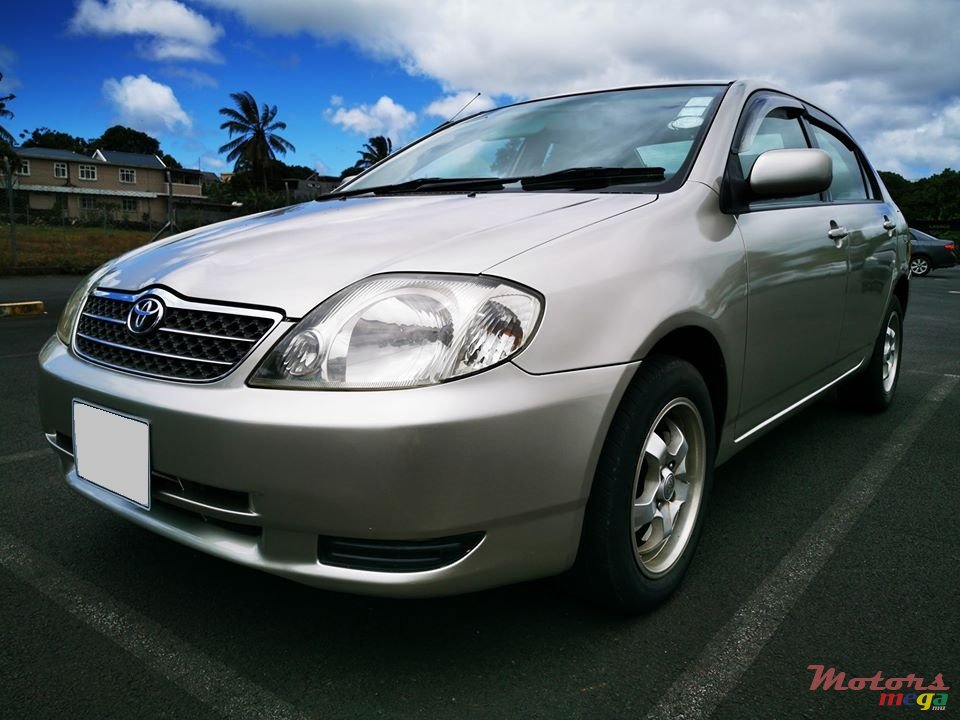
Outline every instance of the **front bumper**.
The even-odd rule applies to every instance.
[[[40,406],[43,430],[58,453],[68,483],[82,494],[146,528],[205,552],[316,586],[369,594],[423,596],[464,592],[563,572],[575,559],[585,504],[607,426],[636,364],[533,376],[508,363],[481,374],[439,386],[397,391],[299,391],[250,388],[244,382],[259,360],[252,356],[221,382],[198,386],[131,376],[82,361],[54,337],[41,350]],[[78,477],[72,457],[72,401],[76,399],[149,420],[153,497],[150,511]],[[387,572],[326,564],[317,557],[321,538],[393,541],[425,541],[481,533],[483,539],[463,557],[440,568],[410,572]]]

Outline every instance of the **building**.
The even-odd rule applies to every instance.
[[[288,199],[294,202],[300,202],[313,199],[320,195],[330,192],[341,184],[341,179],[330,176],[322,176],[315,172],[306,179],[294,178],[287,178],[283,179]]]
[[[206,200],[202,192],[202,174],[199,170],[168,169],[161,159],[154,155],[98,150],[91,156],[61,150],[42,148],[14,148],[20,162],[15,171],[15,189],[27,193],[30,210],[58,212],[62,217],[75,218],[107,215],[112,221],[126,221],[163,223],[167,221],[169,171],[173,199],[178,207]]]

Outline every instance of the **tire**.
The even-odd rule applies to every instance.
[[[631,614],[647,611],[660,604],[678,587],[688,567],[701,531],[706,503],[712,482],[715,451],[715,432],[711,398],[703,378],[690,363],[664,355],[645,360],[621,401],[605,440],[587,507],[578,555],[570,579],[577,588],[607,606]]]
[[[910,265],[911,269],[911,273],[913,276],[922,277],[928,275],[932,269],[930,259],[924,255],[914,255],[911,259]]]
[[[900,375],[903,335],[903,313],[899,300],[894,296],[889,306],[868,365],[864,370],[840,388],[841,398],[852,407],[869,412],[881,412],[886,410],[892,403]]]

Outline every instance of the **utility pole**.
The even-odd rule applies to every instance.
[[[4,156],[4,161],[8,202],[8,206],[10,226],[10,231],[12,254],[12,267],[16,268],[18,264],[18,260],[16,234],[16,226],[14,210],[13,181],[13,172],[9,157]]]
[[[152,239],[151,242],[156,240],[167,231],[179,232],[175,217],[175,210],[173,204],[173,197],[171,177],[171,173],[168,169],[166,172],[167,194],[167,204],[168,218],[166,223],[156,234]]]

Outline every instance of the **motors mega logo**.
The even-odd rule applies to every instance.
[[[950,687],[945,684],[941,673],[936,674],[932,683],[927,686],[923,677],[919,677],[912,673],[904,677],[886,677],[880,671],[869,677],[852,677],[848,679],[845,672],[839,672],[834,668],[826,668],[822,665],[809,665],[808,669],[815,673],[809,689],[813,691],[820,690],[825,691],[832,690],[841,692],[871,690],[879,693],[879,706],[915,706],[924,711],[931,710],[944,710],[948,701]]]

